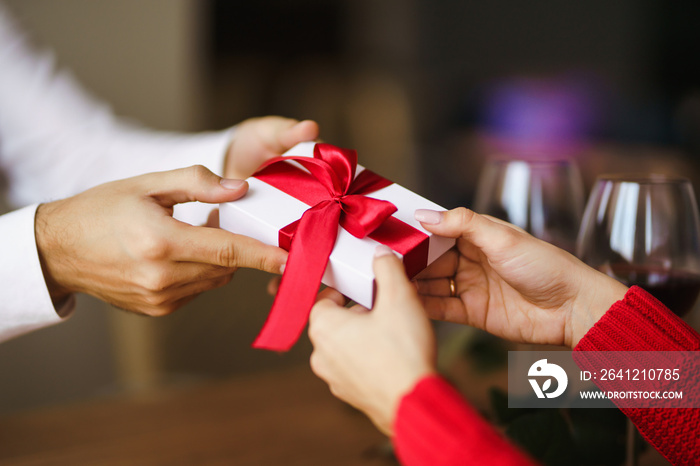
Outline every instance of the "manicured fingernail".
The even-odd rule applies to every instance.
[[[243,180],[233,179],[221,178],[220,183],[224,188],[233,190],[236,189],[240,189],[246,182]]]
[[[385,245],[378,245],[375,250],[374,255],[375,259],[376,258],[388,255],[392,255],[394,254],[392,250],[392,249]]]
[[[442,212],[426,209],[417,209],[414,214],[414,218],[420,222],[427,224],[434,225],[439,224],[442,220]]]
[[[280,266],[280,274],[283,274],[286,268],[286,263]]]

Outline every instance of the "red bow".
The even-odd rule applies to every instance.
[[[337,237],[339,224],[356,238],[364,238],[375,230],[397,210],[393,203],[364,196],[392,183],[368,170],[364,170],[355,178],[357,154],[354,150],[342,149],[332,145],[319,143],[314,146],[314,158],[298,156],[277,157],[265,163],[255,176],[312,206],[304,212],[300,220],[289,226],[294,230],[285,271],[276,297],[266,323],[254,343],[253,347],[281,351],[289,350],[299,337],[307,321]],[[307,169],[308,173],[287,162],[293,160]],[[291,228],[285,228],[287,234]]]

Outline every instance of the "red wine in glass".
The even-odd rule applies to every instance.
[[[600,268],[601,271],[615,278],[628,286],[637,285],[651,294],[677,315],[681,318],[692,309],[700,293],[700,274],[690,272],[657,268],[621,263],[610,264]]]
[[[594,186],[585,210],[577,243],[577,254],[584,262],[629,286],[636,285],[646,290],[679,316],[685,316],[693,307],[700,292],[700,223],[697,206],[691,183],[684,178],[650,174],[632,174],[628,175],[607,175],[599,177]]]

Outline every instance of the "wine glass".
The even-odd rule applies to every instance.
[[[697,206],[691,182],[684,178],[652,174],[606,175],[597,179],[585,210],[577,245],[577,254],[584,262],[629,286],[638,285],[653,295],[679,316],[684,316],[692,309],[700,291],[700,225]]]
[[[487,161],[480,175],[473,210],[510,222],[538,238],[544,240],[573,253],[584,203],[582,182],[579,171],[573,160],[558,155],[550,158],[492,158]],[[519,343],[514,347],[519,350],[532,351],[539,349],[539,345]],[[485,340],[499,340],[495,337],[484,336]]]
[[[580,173],[575,163],[570,159],[496,159],[487,162],[480,176],[474,206],[477,212],[505,220],[527,231],[536,237],[542,239],[566,250],[573,252],[583,208],[583,188]]]
[[[679,316],[683,316],[692,309],[700,290],[700,231],[697,206],[691,183],[684,178],[652,174],[602,175],[596,181],[585,209],[577,242],[577,254],[584,262],[629,286],[638,285],[653,295]],[[638,447],[640,436],[631,421],[627,420],[627,465],[638,465]]]

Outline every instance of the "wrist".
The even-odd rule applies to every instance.
[[[586,276],[581,280],[585,285],[582,289],[582,294],[577,298],[576,303],[572,308],[569,323],[570,330],[567,334],[567,340],[566,345],[572,348],[576,345],[612,306],[616,302],[623,299],[628,289],[625,285],[603,273],[593,269],[588,269]]]
[[[428,377],[438,374],[435,368],[430,365],[425,367],[417,368],[410,372],[399,378],[397,383],[388,391],[384,402],[381,406],[385,411],[382,417],[384,421],[375,423],[388,435],[393,435],[393,428],[398,410],[403,399],[407,395],[412,392],[419,382]]]
[[[39,205],[35,215],[35,237],[38,254],[45,282],[51,298],[55,306],[60,307],[72,293],[69,287],[64,284],[59,279],[60,275],[57,257],[60,247],[60,243],[57,239],[58,235],[53,227],[52,216],[61,201],[55,201],[55,202]]]

